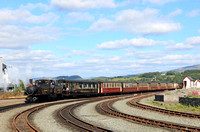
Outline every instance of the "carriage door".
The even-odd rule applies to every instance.
[[[187,85],[187,81],[184,81],[183,86],[185,89]]]
[[[123,83],[119,83],[121,84],[120,89],[121,93],[123,93]]]

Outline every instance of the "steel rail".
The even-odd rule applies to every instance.
[[[50,106],[59,104],[72,102],[82,100],[80,99],[75,99],[77,100],[72,100],[57,102],[52,103],[44,104],[30,108],[23,111],[18,114],[13,118],[13,122],[12,125],[15,131],[20,132],[23,130],[24,131],[31,131],[38,132],[38,131],[34,126],[33,127],[29,121],[29,119],[30,115],[36,111],[44,108]],[[24,122],[18,125],[18,123],[17,122],[21,119],[19,118],[23,118],[20,120],[24,120],[22,121]],[[86,99],[81,99],[84,100]],[[20,126],[21,125],[23,126]]]
[[[184,131],[200,131],[200,128],[189,126],[185,126],[178,124],[169,122],[154,120],[141,117],[137,116],[130,115],[128,114],[122,113],[112,108],[111,105],[116,101],[121,100],[119,99],[112,99],[114,100],[110,100],[99,104],[98,107],[103,113],[117,117],[118,117],[129,120],[135,122],[143,124],[148,125],[159,127],[173,129]]]
[[[128,105],[131,106],[137,107],[145,110],[150,110],[166,114],[176,116],[186,117],[191,118],[195,118],[200,119],[200,115],[198,114],[187,113],[183,112],[170,110],[162,108],[158,108],[158,107],[151,106],[144,104],[140,103],[139,101],[142,99],[152,96],[152,95],[148,96],[139,97],[135,99],[133,99],[127,102]]]
[[[93,102],[98,101],[103,99],[107,99],[111,97],[103,97],[102,99],[102,97],[99,99],[95,99],[91,100],[78,103],[67,106],[61,109],[59,112],[60,117],[66,121],[68,123],[69,123],[74,126],[82,130],[91,132],[95,131],[99,132],[106,131],[111,132],[111,130],[106,129],[92,124],[84,121],[80,119],[80,118],[75,115],[74,114],[73,112],[75,108],[84,104]]]

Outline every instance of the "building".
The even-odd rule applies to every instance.
[[[4,58],[0,57],[0,90],[5,90],[7,88],[8,80],[7,66],[3,63],[3,59]]]
[[[183,80],[183,88],[189,89],[190,88],[194,88],[194,79],[192,77],[188,76],[186,76]]]
[[[196,88],[200,88],[200,83],[199,79],[196,79],[194,83],[194,87]]]

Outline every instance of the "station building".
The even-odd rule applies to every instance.
[[[199,79],[196,79],[194,83],[195,88],[200,88],[200,83]]]
[[[186,76],[183,80],[183,88],[187,89],[194,88],[200,88],[200,83],[199,79],[196,79],[194,82],[194,79],[192,77],[188,76]]]

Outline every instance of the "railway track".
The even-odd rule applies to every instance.
[[[14,104],[1,107],[0,108],[0,113],[11,109],[16,108],[23,107],[28,105],[30,105],[25,103],[21,103],[19,104]]]
[[[117,101],[121,99],[122,98],[117,98],[119,99],[115,99],[103,102],[103,103],[98,104],[97,108],[102,112],[100,113],[102,113],[116,117],[118,117],[131,121],[142,124],[147,125],[153,126],[156,127],[167,128],[173,130],[177,130],[190,132],[195,131],[200,131],[200,128],[198,128],[190,126],[184,126],[182,125],[169,122],[167,122],[155,120],[144,118],[137,116],[130,115],[128,114],[122,113],[118,111],[113,108],[112,109],[112,104]]]
[[[191,118],[196,118],[200,119],[200,115],[199,114],[195,114],[182,112],[169,110],[161,108],[151,106],[139,103],[140,100],[151,96],[153,95],[145,95],[147,96],[143,96],[135,98],[127,102],[128,105],[134,107],[135,107],[146,110],[150,110],[166,114],[175,116]]]
[[[71,117],[75,117],[71,111],[76,107],[80,106],[78,105],[83,105],[85,103],[89,103],[89,102],[101,100],[101,99],[112,98],[117,97],[115,96],[113,97],[111,96],[107,97],[98,97],[94,99],[90,99],[90,101],[87,101],[89,99],[87,98],[78,99],[65,101],[56,102],[45,104],[44,104],[30,108],[26,110],[21,112],[14,117],[13,119],[12,126],[13,124],[13,129],[18,132],[20,132],[27,131],[25,132],[33,131],[38,132],[38,130],[32,125],[31,124],[29,120],[30,115],[36,111],[37,111],[44,108],[54,105],[60,104],[73,102],[78,101],[82,101],[86,100],[85,102],[81,103],[73,104],[75,105],[71,105],[68,107],[67,105],[67,108],[70,108],[65,110],[63,109],[62,111],[66,111],[70,110],[70,114],[74,116]],[[108,131],[110,131],[102,128],[96,127],[96,130]],[[62,116],[62,117],[66,118],[64,114],[61,111]],[[76,125],[78,126],[74,125],[77,127],[81,127],[82,126],[81,123],[80,126]],[[86,124],[90,125],[89,124],[85,122],[85,124]],[[83,123],[84,125],[84,122]],[[94,127],[95,129],[95,126]]]
[[[77,107],[86,103],[89,103],[101,100],[102,99],[92,99],[94,100],[86,101],[70,105],[62,109],[61,109],[59,113],[62,118],[63,119],[68,123],[69,123],[73,126],[74,126],[79,129],[86,131],[92,131],[90,132],[95,131],[99,132],[106,131],[111,132],[111,130],[105,129],[94,125],[86,122],[82,120],[76,116],[74,115],[73,110]]]
[[[21,112],[14,117],[12,125],[13,125],[13,129],[18,132],[22,132],[24,131],[29,132],[29,131],[31,132],[36,131],[34,132],[38,132],[38,131],[34,126],[33,127],[29,121],[29,119],[30,115],[36,111],[44,108],[50,106],[60,104],[73,102],[83,100],[87,100],[85,99],[75,99],[77,100],[72,100],[57,102],[45,104],[33,107]]]
[[[120,95],[117,96],[102,97],[95,98],[88,101],[86,101],[70,105],[66,107],[65,107],[59,111],[59,113],[60,117],[68,123],[77,128],[81,130],[87,131],[91,131],[91,132],[95,131],[99,132],[106,131],[111,132],[111,130],[100,127],[86,122],[82,120],[78,117],[75,115],[74,114],[74,109],[84,104],[93,102],[102,100],[107,99],[115,98],[125,96],[123,95],[118,96]],[[129,96],[132,97],[134,96]],[[125,98],[127,98],[126,96]]]

